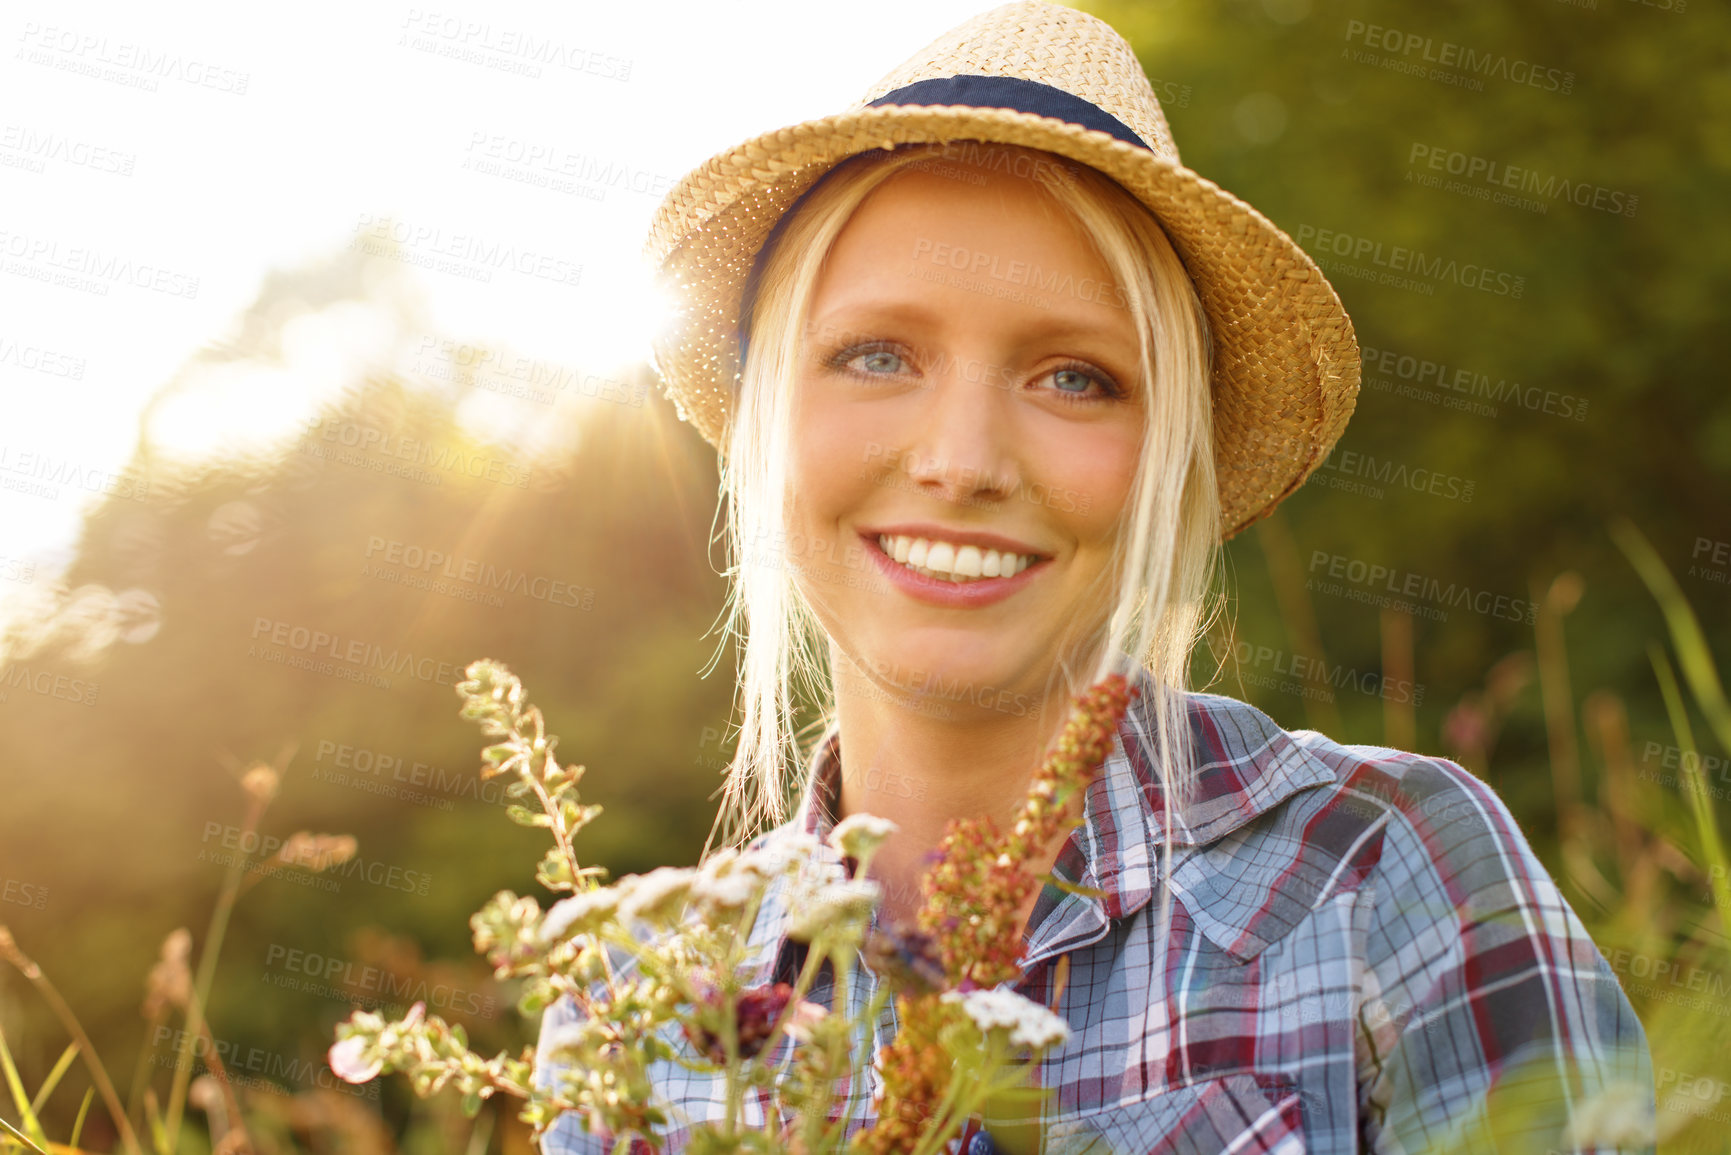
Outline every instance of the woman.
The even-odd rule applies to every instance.
[[[1651,1150],[1652,1083],[1643,1031],[1616,980],[1496,795],[1453,762],[1283,730],[1247,703],[1184,689],[1191,649],[1208,622],[1219,543],[1266,514],[1326,457],[1352,410],[1360,366],[1351,323],[1316,266],[1266,218],[1181,165],[1158,103],[1128,44],[1097,18],[1038,1],[998,7],[951,31],[885,78],[854,110],[748,141],[692,172],[661,207],[650,246],[684,311],[655,352],[679,412],[724,453],[744,715],[721,826],[727,842],[829,828],[856,812],[892,818],[898,829],[871,860],[886,925],[911,919],[926,858],[953,817],[1011,815],[1076,692],[1116,671],[1140,687],[1074,834],[1046,848],[1044,863],[1079,890],[1049,885],[1028,904],[1021,993],[1064,1014],[1073,1033],[1040,1067],[1050,1102],[1032,1125],[969,1133],[964,1149],[1243,1152]],[[798,968],[785,910],[771,904],[755,928],[766,976]],[[833,709],[812,755],[801,759],[788,723],[798,686]],[[664,1090],[687,1118],[716,1106],[714,1084],[670,1066]],[[566,1116],[543,1141],[548,1152],[607,1149]],[[575,1012],[565,1002],[549,1010],[543,1038]],[[790,752],[807,772],[786,782]]]

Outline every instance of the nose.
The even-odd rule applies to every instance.
[[[959,360],[931,377],[923,401],[912,413],[915,427],[906,452],[901,458],[905,470],[921,491],[943,501],[960,504],[998,503],[1017,490],[1019,467],[1006,389],[975,373],[971,378]]]

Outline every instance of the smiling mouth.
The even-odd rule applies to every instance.
[[[920,537],[880,534],[874,540],[880,550],[891,560],[911,571],[933,579],[959,584],[1012,577],[1043,559],[1039,554],[1018,554]]]

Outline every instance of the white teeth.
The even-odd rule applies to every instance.
[[[1033,563],[1036,555],[1019,555],[967,545],[958,546],[948,542],[901,536],[880,535],[878,541],[883,551],[900,563],[924,575],[954,582],[963,582],[984,578],[1013,576]]]

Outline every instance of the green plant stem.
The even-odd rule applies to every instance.
[[[252,1139],[245,1126],[240,1107],[229,1076],[207,1022],[202,1026],[202,1036],[206,1045],[207,1064],[218,1082],[229,1118],[226,1122],[225,1133],[237,1129],[242,1135],[249,1151],[255,1149]],[[219,1143],[222,1137],[217,1136]]]
[[[1731,928],[1731,879],[1726,868],[1727,860],[1694,743],[1692,731],[1676,680],[1668,661],[1657,645],[1650,645],[1649,650],[1670,720],[1678,741],[1682,774],[1688,785],[1688,800],[1694,817],[1704,856],[1714,868],[1707,871],[1722,928]]]
[[[718,984],[724,992],[723,1039],[726,1058],[725,1069],[726,1091],[726,1124],[728,1138],[735,1138],[739,1133],[739,1114],[743,1098],[743,1090],[739,1076],[738,1017],[738,997],[731,980],[724,984]]]
[[[1641,533],[1626,519],[1619,519],[1610,526],[1612,534],[1659,604],[1666,620],[1685,680],[1721,746],[1731,752],[1731,708],[1697,618],[1666,566]]]
[[[39,1155],[47,1155],[49,1154],[28,1135],[0,1117],[0,1125],[18,1142],[23,1144]]]
[[[1415,686],[1412,617],[1406,611],[1385,607],[1380,610],[1379,622],[1382,651],[1382,668],[1385,681],[1392,677],[1398,685]],[[1416,720],[1412,694],[1402,697],[1384,696],[1383,704],[1385,745],[1398,749],[1410,749],[1416,739]]]
[[[0,928],[0,953],[36,987],[76,1044],[130,1155],[142,1155],[138,1140],[123,1110],[116,1090],[91,1041],[69,1006],[39,966],[19,949],[9,933]]]
[[[68,1146],[77,1149],[86,1117],[92,1100],[95,1094],[94,1088],[88,1088],[75,1118],[74,1123],[69,1139]]]
[[[1305,586],[1298,549],[1290,531],[1279,514],[1275,513],[1256,524],[1258,542],[1262,549],[1276,599],[1276,606],[1294,650],[1308,659],[1305,681],[1319,687],[1325,686],[1314,672],[1326,669],[1324,650],[1313,606]],[[1304,695],[1304,709],[1314,728],[1325,733],[1338,733],[1340,724],[1338,711],[1332,697]]]
[[[143,1092],[148,1080],[151,1047],[148,1042],[140,1050],[126,1105],[126,1114],[129,1119],[141,1116]],[[146,1041],[155,1038],[158,1029],[166,1019],[166,1010],[160,1010],[147,1021]]]
[[[936,1155],[944,1149],[955,1132],[958,1132],[972,1113],[976,1097],[969,1095],[965,1103],[960,1089],[962,1082],[953,1072],[945,1091],[945,1095],[936,1113],[936,1125],[924,1135],[913,1155]],[[989,1072],[995,1070],[1001,1062],[1003,1047],[988,1034],[986,1038],[986,1057],[983,1069]]]
[[[857,1096],[857,1071],[852,1062],[852,1049],[850,1040],[848,1084],[849,1096],[847,1109],[836,1122],[823,1131],[820,1144],[813,1148],[814,1151],[830,1151],[839,1149],[840,1140],[851,1120]],[[875,1025],[891,995],[887,984],[878,980],[868,1001],[864,1019],[869,1030],[875,1031]]]
[[[228,867],[223,886],[212,914],[199,964],[198,973],[189,997],[186,1025],[181,1037],[164,1126],[170,1151],[176,1149],[187,1094],[191,1078],[193,1041],[201,1036],[205,1026],[204,1005],[214,982],[217,959],[247,866],[246,857],[238,855]],[[268,798],[249,794],[249,802],[238,845],[246,846],[246,836],[255,832],[268,802]]]
[[[1535,641],[1543,710],[1546,723],[1556,815],[1563,841],[1568,842],[1580,830],[1579,809],[1581,801],[1579,750],[1575,735],[1574,716],[1562,615],[1549,592],[1540,590],[1535,582],[1532,596],[1537,608],[1535,624]]]
[[[804,965],[796,979],[791,996],[771,1027],[768,1038],[773,1039],[780,1034],[809,990],[824,956],[815,950],[808,950]]]
[[[49,1141],[40,1124],[37,1109],[32,1107],[8,1047],[5,1043],[3,1033],[0,1033],[0,1065],[16,1108],[19,1112],[24,1131],[32,1146],[37,1147]]]

